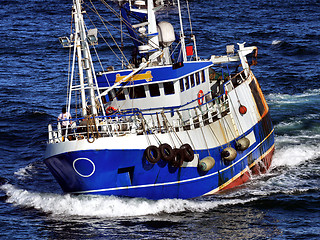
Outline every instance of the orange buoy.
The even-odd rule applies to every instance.
[[[239,110],[240,114],[242,115],[246,114],[247,110],[247,109],[244,105],[240,105]]]

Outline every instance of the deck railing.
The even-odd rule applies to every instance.
[[[123,136],[129,134],[134,134],[138,135],[156,133],[166,133],[170,131],[178,131],[189,130],[202,127],[220,119],[230,113],[229,105],[226,93],[228,88],[228,92],[238,86],[237,81],[244,81],[242,71],[228,81],[223,84],[224,93],[213,99],[206,101],[202,104],[195,107],[187,107],[201,98],[197,98],[183,105],[166,108],[140,109],[131,109],[130,111],[120,112],[105,116],[90,116],[85,118],[71,119],[72,124],[66,128],[61,127],[61,122],[58,122],[57,127],[54,131],[51,124],[48,125],[49,143],[55,143],[65,141],[71,141],[83,139],[87,139],[89,142],[102,137],[106,137]],[[212,92],[208,92],[203,97],[210,96]]]
[[[85,118],[71,119],[72,124],[66,127],[62,127],[61,121],[57,123],[57,127],[54,131],[51,124],[48,125],[49,143],[55,143],[65,141],[70,141],[84,139],[92,141],[98,138],[105,137],[123,136],[129,134],[134,134],[138,135],[146,133],[146,134],[157,133],[166,133],[170,131],[176,131],[176,132],[198,128],[204,126],[217,120],[229,113],[229,106],[228,101],[221,96],[196,107],[184,108],[180,107],[179,109],[175,108],[174,110],[163,109],[157,112],[150,112],[151,109],[140,111],[135,111],[129,114],[124,114],[118,113],[106,116],[90,116]],[[182,118],[183,112],[187,112],[187,118]]]

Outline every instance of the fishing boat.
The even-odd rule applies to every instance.
[[[108,10],[98,10],[98,1],[73,0],[71,32],[69,37],[60,37],[60,41],[70,55],[66,107],[73,117],[48,124],[48,139],[44,162],[59,184],[64,192],[76,194],[95,194],[154,199],[175,198],[186,199],[210,195],[239,185],[249,180],[252,174],[264,173],[270,166],[274,149],[274,131],[267,104],[258,82],[251,69],[257,56],[257,47],[239,43],[227,46],[224,55],[212,55],[203,60],[198,54],[196,38],[193,33],[188,2],[156,0],[132,0],[107,3],[102,0],[99,7],[104,6]],[[163,13],[169,10],[178,14],[173,24],[168,21],[169,15]],[[109,48],[120,53],[117,57],[111,57]],[[184,27],[185,18],[189,18],[188,34]],[[93,21],[98,19],[100,26],[107,27],[102,31]],[[110,12],[120,21],[110,21]],[[103,61],[109,63],[111,59],[115,59],[111,65],[104,66]],[[126,38],[130,39],[130,47],[125,46]],[[88,14],[96,14],[96,19]],[[183,13],[188,13],[188,17],[183,17]],[[108,47],[101,47],[106,43]]]

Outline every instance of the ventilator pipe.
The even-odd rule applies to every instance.
[[[200,161],[198,165],[198,168],[202,171],[207,171],[211,170],[214,166],[215,165],[215,161],[213,157],[209,156],[206,157],[201,160]]]

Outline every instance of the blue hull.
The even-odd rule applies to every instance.
[[[122,149],[124,150],[90,150],[69,152],[54,156],[45,159],[45,163],[65,192],[73,193],[111,195],[134,197],[142,197],[152,199],[175,198],[187,199],[213,193],[224,188],[237,185],[243,182],[238,180],[250,169],[258,165],[256,163],[263,161],[267,169],[270,165],[274,147],[274,139],[273,128],[269,113],[251,129],[245,134],[248,134],[253,131],[256,138],[256,142],[243,152],[238,151],[236,159],[231,162],[227,162],[221,159],[221,151],[225,146],[210,149],[210,154],[215,160],[215,166],[207,172],[202,172],[196,167],[185,167],[177,168],[161,159],[157,164],[152,164],[147,161],[144,156],[144,149],[138,150]],[[199,160],[208,156],[208,149],[203,150],[195,150],[195,154],[199,154]],[[230,145],[235,148],[235,141],[231,141]]]

